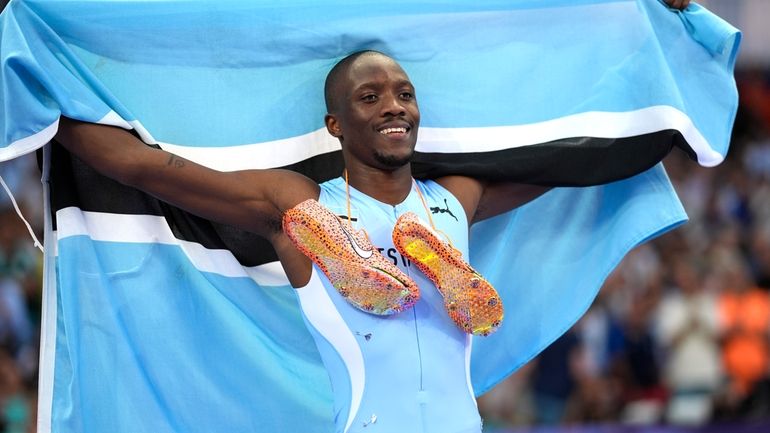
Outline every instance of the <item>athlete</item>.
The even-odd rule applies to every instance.
[[[62,119],[56,141],[101,173],[200,216],[256,233],[270,240],[293,287],[297,288],[304,313],[332,380],[338,431],[354,431],[374,422],[381,431],[479,431],[480,422],[470,386],[466,353],[470,350],[470,338],[453,324],[443,309],[443,303],[434,285],[395,251],[391,235],[397,217],[409,210],[429,219],[425,209],[438,208],[435,221],[467,258],[468,224],[505,212],[546,192],[546,187],[517,184],[492,184],[462,176],[443,177],[432,182],[415,182],[411,174],[410,160],[416,144],[420,118],[414,87],[404,71],[392,58],[374,51],[363,51],[341,60],[328,75],[325,90],[328,114],[324,117],[328,132],[341,142],[347,182],[341,178],[319,185],[299,173],[283,170],[215,171],[162,150],[148,147],[128,132],[118,128]],[[311,261],[295,247],[280,227],[284,212],[311,198],[345,216],[348,202],[352,204],[356,228],[366,228],[370,240],[421,288],[420,301],[410,311],[389,316],[372,315],[350,306],[311,265]],[[326,335],[317,320],[318,314],[339,316],[347,337],[358,332],[364,336],[353,340],[369,343],[358,349],[362,369],[376,374],[360,378],[350,365],[338,361],[345,348],[329,346],[338,337]],[[331,300],[336,307],[319,312],[318,288],[325,285],[325,301]],[[398,382],[403,394],[394,391]]]
[[[429,219],[435,210],[435,227],[467,258],[468,225],[510,210],[545,193],[546,187],[509,183],[491,183],[463,176],[449,176],[421,183],[412,179],[410,162],[416,143],[420,118],[414,87],[405,72],[393,59],[379,52],[363,51],[344,58],[330,71],[324,87],[328,114],[324,118],[328,132],[340,140],[345,166],[345,176],[319,185],[299,173],[283,170],[258,170],[218,172],[159,149],[150,148],[125,130],[62,118],[56,140],[101,173],[200,216],[259,234],[271,242],[291,283],[297,292],[302,311],[330,376],[334,395],[335,423],[337,432],[379,431],[384,432],[481,432],[481,424],[469,378],[471,337],[452,322],[434,282],[399,254],[391,235],[399,217],[408,211]],[[410,309],[386,316],[373,315],[350,304],[311,260],[296,247],[282,229],[283,215],[311,198],[368,233],[367,239],[420,287],[419,300]],[[351,246],[363,255],[367,249],[361,237],[353,235]],[[666,0],[670,6],[687,7],[687,1]]]

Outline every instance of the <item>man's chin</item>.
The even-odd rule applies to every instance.
[[[397,169],[402,167],[410,163],[414,152],[411,152],[407,155],[398,155],[375,153],[374,159],[386,169]]]

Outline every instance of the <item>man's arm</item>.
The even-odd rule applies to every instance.
[[[691,0],[665,0],[665,3],[670,7],[681,10],[685,9],[689,4]]]
[[[200,216],[262,235],[275,243],[276,237],[282,235],[281,220],[284,211],[309,198],[318,199],[319,187],[315,182],[300,174],[284,170],[252,170],[232,172],[220,172],[200,165],[165,151],[147,146],[130,133],[120,128],[76,121],[62,117],[56,140],[76,156],[102,174],[118,181],[146,192],[162,200]]]
[[[547,192],[551,188],[540,186],[509,182],[488,182],[463,176],[447,176],[435,180],[441,185],[451,192],[458,200],[464,208],[469,224],[493,217],[523,205]]]

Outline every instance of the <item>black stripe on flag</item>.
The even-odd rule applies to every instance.
[[[414,153],[413,172],[417,178],[434,178],[450,174],[471,176],[491,180],[503,180],[545,185],[578,186],[594,185],[630,177],[651,167],[664,158],[675,144],[695,156],[678,131],[666,130],[638,136],[612,139],[580,137],[492,152],[468,153]],[[268,241],[260,236],[200,218],[101,175],[67,152],[62,146],[55,144],[52,148],[52,160],[50,176],[51,205],[55,230],[56,226],[55,211],[68,207],[77,207],[85,211],[117,213],[122,214],[164,216],[176,238],[199,243],[208,249],[230,249],[243,266],[254,266],[275,261],[277,257]],[[344,167],[340,151],[316,156],[282,168],[298,171],[320,183],[340,176]]]
[[[442,176],[459,174],[494,181],[509,181],[549,186],[584,186],[597,185],[627,178],[647,170],[659,162],[676,146],[685,150],[694,160],[695,154],[677,130],[665,130],[637,136],[620,138],[598,138],[586,137],[566,138],[550,142],[490,152],[457,154],[416,152],[412,164],[412,170],[416,178],[437,178]]]

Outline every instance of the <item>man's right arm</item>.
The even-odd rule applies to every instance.
[[[281,236],[281,217],[286,210],[309,198],[318,199],[319,186],[308,178],[297,173],[285,170],[251,170],[232,172],[221,172],[200,165],[165,151],[147,146],[128,131],[115,127],[80,122],[62,117],[56,139],[68,150],[100,173],[199,216],[256,233],[274,241]]]

